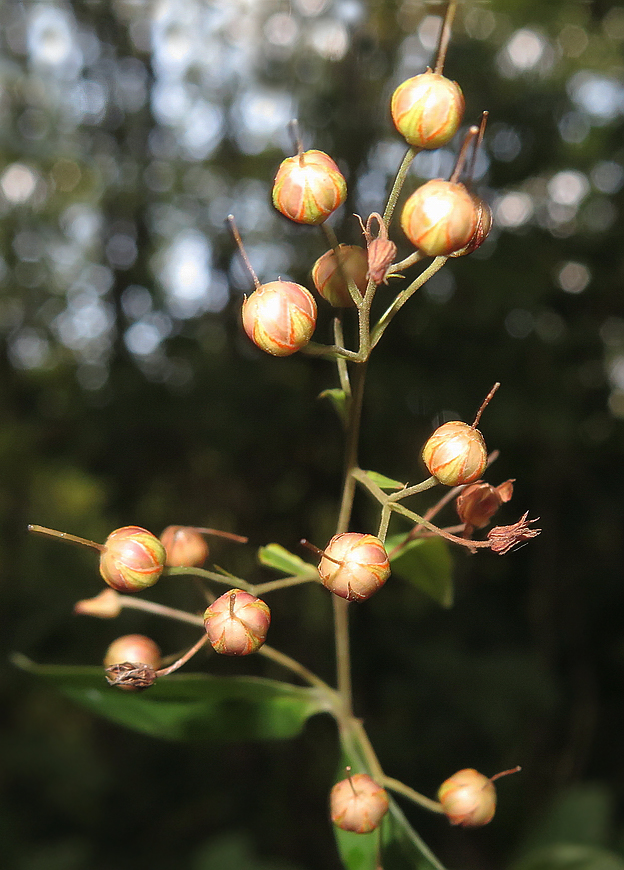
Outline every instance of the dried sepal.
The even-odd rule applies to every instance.
[[[120,613],[122,608],[119,594],[113,588],[106,588],[96,596],[91,598],[78,601],[74,606],[73,610],[76,615],[88,615],[103,618],[116,618]]]
[[[530,528],[530,524],[538,521],[539,518],[528,520],[528,510],[520,519],[517,523],[511,525],[495,527],[488,532],[487,537],[492,551],[502,555],[508,552],[527,541],[537,536],[541,533],[541,529]]]
[[[389,239],[387,228],[380,213],[373,212],[369,216],[365,226],[359,215],[356,215],[360,223],[367,245],[368,269],[366,277],[377,285],[383,282],[387,284],[388,280],[390,267],[396,257],[397,249],[395,244]],[[377,236],[373,235],[372,223],[377,221],[378,229]]]
[[[508,502],[512,497],[514,480],[511,479],[495,487],[483,481],[479,481],[465,487],[458,495],[455,504],[459,518],[465,524],[464,535],[469,536],[473,530],[485,527],[502,504]]]
[[[156,680],[156,674],[154,670],[147,666],[126,662],[110,666],[105,669],[105,677],[109,685],[127,691],[142,691],[152,686]]]
[[[125,690],[133,691],[142,690],[152,685],[156,679],[156,672],[161,663],[161,653],[157,644],[149,637],[137,633],[120,637],[113,641],[108,648],[104,658],[105,675],[109,684]]]

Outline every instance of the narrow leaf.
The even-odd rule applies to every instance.
[[[418,590],[426,594],[443,607],[450,607],[453,603],[452,559],[446,542],[439,537],[414,539],[399,550],[395,556],[391,556],[392,572],[413,584]],[[396,535],[386,539],[386,548],[390,554],[397,545],[405,539],[405,535]]]
[[[311,568],[310,564],[278,544],[273,543],[258,549],[258,558],[261,564],[275,569],[285,574],[298,576],[308,574]]]
[[[218,677],[204,674],[176,675],[160,679],[149,689],[140,693],[127,692],[108,686],[101,668],[37,665],[19,654],[12,658],[17,666],[40,678],[79,705],[116,723],[151,736],[178,741],[193,740],[223,741],[279,739],[297,736],[310,716],[329,710],[330,704],[319,689],[299,687],[279,681],[253,677]]]
[[[323,391],[319,394],[319,398],[328,398],[336,411],[341,421],[344,423],[347,418],[347,406],[346,408],[347,398],[345,392],[339,388],[331,388]]]
[[[365,473],[370,478],[372,482],[376,484],[383,490],[399,490],[404,489],[406,485],[404,483],[400,482],[374,471],[367,470]]]

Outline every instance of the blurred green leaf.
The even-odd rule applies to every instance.
[[[303,688],[279,681],[253,677],[218,677],[202,674],[167,677],[159,680],[147,691],[140,693],[125,692],[107,686],[101,668],[39,665],[17,654],[12,659],[17,666],[42,679],[67,697],[89,710],[119,724],[151,736],[179,741],[192,740],[224,741],[278,739],[293,737],[299,733],[308,718],[330,708],[321,691],[311,688]]]
[[[316,569],[308,563],[279,544],[273,543],[258,549],[258,558],[261,564],[275,569],[283,573],[290,575],[297,575],[308,574],[312,569],[316,574]]]
[[[272,860],[258,857],[254,852],[253,845],[248,834],[244,831],[231,831],[219,837],[212,838],[199,848],[192,862],[192,870],[244,870],[288,870],[295,870],[294,865],[278,860]]]
[[[346,401],[346,395],[343,389],[337,388],[331,388],[323,391],[319,394],[319,398],[328,398],[335,409],[341,421],[345,422],[347,418]]]
[[[555,796],[551,804],[543,809],[518,849],[518,853],[528,853],[556,843],[564,843],[588,846],[603,846],[607,844],[613,816],[613,796],[605,786],[597,783],[576,785]]]
[[[373,482],[383,490],[399,490],[404,488],[405,484],[399,481],[394,480],[386,476],[374,471],[367,470],[365,473]]]
[[[453,603],[452,559],[446,542],[439,538],[418,538],[410,542],[391,558],[392,572],[413,584],[420,591],[428,595],[443,607],[451,607]],[[405,539],[405,535],[393,535],[386,540],[386,548],[389,553]]]
[[[391,798],[389,811],[384,818],[381,829],[382,855],[382,863],[384,870],[444,870],[443,866],[436,858],[409,823],[395,801]]]
[[[624,859],[612,852],[595,847],[569,843],[557,843],[552,845],[532,852],[513,864],[510,870],[624,870]]]

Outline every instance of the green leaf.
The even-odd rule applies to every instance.
[[[452,559],[446,542],[438,537],[416,539],[410,542],[391,558],[392,572],[413,584],[420,591],[428,595],[443,607],[450,607],[453,603]],[[391,536],[386,541],[385,546],[389,553],[405,539],[405,534]]]
[[[595,847],[569,843],[556,843],[547,847],[535,850],[514,863],[511,870],[624,870],[624,859],[615,853]]]
[[[381,837],[382,865],[385,870],[445,870],[444,866],[437,859],[409,823],[395,801],[391,797],[389,810],[383,820],[381,828]]]
[[[282,546],[275,543],[273,543],[258,549],[258,558],[261,564],[275,569],[285,574],[298,576],[308,574],[313,566],[296,555],[290,552]],[[315,567],[313,572],[316,573]]]
[[[101,668],[37,665],[20,654],[12,658],[16,665],[41,679],[81,706],[116,723],[151,736],[178,741],[191,740],[223,741],[281,739],[296,736],[310,716],[330,710],[330,705],[319,689],[299,687],[279,681],[253,677],[218,677],[204,674],[176,675],[160,679],[150,688],[140,693],[125,692],[107,685]]]
[[[401,482],[392,479],[377,472],[369,470],[365,472],[372,482],[376,484],[383,490],[400,490],[405,488],[405,484]]]
[[[331,388],[323,391],[319,394],[319,398],[328,398],[334,407],[340,419],[343,423],[346,422],[347,416],[347,407],[346,409],[347,398],[344,390],[337,388]]]

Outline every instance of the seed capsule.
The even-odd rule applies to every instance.
[[[390,566],[388,556],[384,546],[380,539],[371,534],[353,533],[343,533],[333,537],[325,549],[317,569],[324,586],[337,595],[348,600],[365,600],[383,586],[390,574]]]
[[[139,691],[150,687],[156,681],[156,672],[161,663],[161,655],[159,647],[148,637],[138,634],[121,636],[109,646],[105,656],[104,663],[106,680],[109,684],[125,691]]]
[[[342,271],[339,267],[336,255],[333,250],[329,250],[315,262],[312,271],[312,279],[319,294],[335,307],[349,307],[354,305],[346,282],[343,276],[354,281],[360,293],[364,294],[367,284],[368,261],[367,252],[362,248],[356,245],[348,245],[340,244],[338,247]]]
[[[451,257],[457,257],[466,255],[477,249],[485,240],[489,234],[492,226],[493,217],[491,209],[487,203],[481,198],[475,195],[471,195],[475,206],[477,217],[476,229],[471,239],[465,247],[452,253]]]
[[[242,308],[242,318],[245,331],[251,340],[263,351],[276,356],[288,356],[299,350],[309,342],[316,324],[317,309],[313,296],[306,288],[298,284],[279,280],[260,285],[244,302]]]
[[[130,634],[118,638],[109,645],[104,658],[104,664],[106,668],[123,663],[144,664],[157,671],[161,664],[161,652],[157,644],[149,637],[139,634]]]
[[[136,592],[153,585],[159,578],[165,565],[166,551],[159,539],[147,530],[136,526],[127,526],[116,530],[109,535],[105,542],[100,558],[100,574],[108,585],[120,592]]]
[[[452,825],[459,825],[465,827],[476,827],[485,825],[490,822],[496,810],[496,793],[495,788],[491,780],[473,769],[463,769],[456,773],[442,784],[438,791],[438,799],[442,805],[444,812]]]
[[[160,539],[166,551],[166,565],[180,567],[201,567],[205,562],[208,556],[209,548],[205,538],[195,528],[171,525],[167,527],[161,534]]]
[[[324,152],[316,150],[310,150],[286,159],[282,162],[275,177],[272,194],[273,203],[276,209],[295,222],[312,225],[320,224],[344,202],[347,193],[346,182],[335,162]]]
[[[466,524],[465,534],[470,534],[473,529],[479,529],[486,526],[501,504],[510,500],[513,493],[513,480],[509,480],[495,487],[483,481],[478,481],[462,490],[455,501],[455,506],[460,520]]]
[[[463,118],[465,103],[462,92],[458,84],[439,74],[428,71],[404,81],[394,92],[391,101],[391,112],[394,123],[397,129],[411,146],[426,149],[437,149],[451,140],[455,134]]]
[[[462,184],[435,178],[420,187],[407,199],[401,214],[401,225],[408,239],[427,256],[448,256],[465,248],[475,235],[479,217],[478,206]]]
[[[367,774],[355,774],[335,784],[330,795],[330,810],[332,822],[341,829],[358,833],[368,833],[378,827],[389,806],[388,796],[385,790],[379,785]]]
[[[213,649],[218,653],[232,656],[247,655],[258,650],[265,642],[270,622],[270,610],[264,601],[242,590],[232,589],[221,596],[207,608],[204,614],[204,626]]]
[[[487,465],[487,449],[482,435],[479,430],[460,421],[451,421],[440,426],[427,441],[423,449],[422,457],[429,471],[440,483],[450,486],[455,486],[472,482],[481,477]]]

